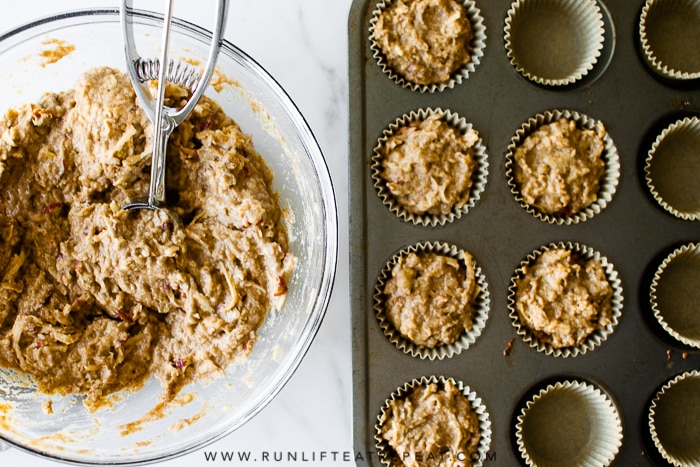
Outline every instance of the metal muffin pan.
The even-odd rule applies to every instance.
[[[619,409],[623,427],[623,443],[612,466],[666,466],[646,434],[647,407],[659,387],[679,373],[700,368],[700,352],[673,339],[655,323],[649,302],[649,289],[656,267],[678,246],[700,240],[700,222],[684,221],[669,214],[654,200],[644,181],[644,160],[655,138],[668,124],[680,118],[700,114],[700,83],[696,81],[670,81],[656,75],[647,67],[639,51],[639,19],[644,0],[599,2],[605,21],[605,45],[595,68],[576,84],[556,88],[539,86],[520,75],[507,58],[504,41],[504,23],[511,1],[476,0],[486,27],[486,44],[481,62],[465,81],[443,91],[422,93],[401,87],[382,72],[369,47],[369,20],[377,0],[354,0],[349,16],[350,142],[349,162],[351,299],[353,355],[353,437],[358,465],[380,465],[373,438],[380,408],[396,389],[415,379],[434,375],[459,380],[476,392],[486,406],[492,425],[492,442],[484,465],[524,465],[515,446],[514,422],[525,400],[551,382],[569,379],[589,381],[607,393]],[[489,173],[486,187],[478,203],[467,214],[443,226],[418,226],[400,219],[383,204],[372,182],[371,157],[382,132],[398,117],[423,108],[440,108],[458,113],[476,128],[487,149]],[[419,359],[399,350],[383,335],[373,310],[375,288],[380,272],[396,252],[425,241],[444,241],[470,252],[483,270],[490,292],[490,311],[485,327],[475,343],[459,354],[442,360]],[[574,110],[603,122],[619,151],[621,180],[610,203],[598,215],[574,225],[552,225],[535,218],[519,205],[508,187],[504,165],[508,144],[524,122],[536,114],[555,109]],[[622,282],[623,306],[620,322],[602,345],[583,355],[567,358],[550,356],[533,349],[518,336],[508,313],[508,286],[521,261],[543,245],[560,242],[578,242],[599,251],[614,265]]]

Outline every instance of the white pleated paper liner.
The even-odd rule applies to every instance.
[[[643,6],[639,20],[639,26],[640,46],[645,62],[653,72],[664,78],[672,80],[692,80],[700,78],[700,50],[697,46],[700,42],[700,0],[646,0]]]
[[[392,257],[379,275],[374,296],[374,309],[379,325],[387,339],[401,351],[414,357],[432,360],[441,360],[457,355],[475,343],[485,327],[489,315],[490,303],[490,293],[486,279],[476,261],[465,251],[447,243],[435,242],[426,242],[407,247]],[[399,261],[412,253],[433,253],[446,256],[455,259],[461,267],[472,269],[476,283],[472,301],[469,305],[473,311],[471,317],[472,325],[470,329],[465,329],[454,342],[441,344],[431,348],[414,343],[409,337],[402,335],[396,327],[388,318],[385,306],[387,297],[385,291],[386,284],[392,278],[392,270]]]
[[[662,208],[674,216],[683,220],[694,221],[700,220],[700,152],[700,119],[696,116],[679,119],[664,129],[657,137],[647,155],[644,169],[646,183],[653,197]]]
[[[474,467],[479,467],[483,465],[490,448],[492,436],[491,421],[486,407],[479,396],[461,381],[434,375],[412,380],[396,390],[386,401],[379,414],[375,428],[375,440],[378,457],[384,466],[425,466],[452,465],[451,461],[457,462],[454,465],[470,465]],[[422,452],[407,452],[399,455],[383,435],[383,431],[394,411],[392,407],[406,400],[417,390],[433,385],[434,390],[445,392],[448,384],[459,391],[458,396],[462,396],[468,401],[471,411],[476,417],[478,425],[479,444],[456,451],[446,450],[444,446],[436,446],[442,450],[438,453]],[[429,424],[431,420],[416,420],[416,428],[420,428],[423,423]],[[433,429],[443,428],[448,431],[450,427],[432,426],[428,425]],[[411,427],[405,427],[408,431]]]
[[[700,349],[700,244],[694,243],[689,243],[678,248],[665,258],[655,272],[650,288],[650,305],[655,318],[664,330],[678,341],[693,348]]]
[[[536,115],[528,119],[515,134],[509,143],[505,159],[505,171],[508,185],[516,201],[530,214],[541,221],[558,225],[574,225],[589,219],[603,211],[612,200],[618,186],[620,175],[620,157],[612,139],[601,121],[596,120],[576,111],[568,110],[551,110]],[[576,213],[549,214],[527,203],[523,197],[515,175],[516,167],[515,154],[516,150],[525,140],[529,136],[539,128],[557,121],[561,119],[574,120],[577,128],[595,131],[602,139],[605,147],[601,156],[605,165],[604,172],[599,183],[597,198],[592,204]]]
[[[616,327],[622,314],[623,300],[623,292],[621,282],[617,272],[611,263],[597,251],[585,245],[571,242],[560,242],[546,245],[530,253],[521,263],[511,280],[508,296],[508,303],[509,315],[518,335],[532,348],[547,355],[566,358],[585,354],[597,348],[606,340]],[[516,298],[519,282],[524,276],[529,266],[533,265],[544,252],[554,249],[565,249],[571,252],[571,257],[586,260],[594,259],[600,263],[604,271],[606,279],[612,290],[610,322],[604,326],[594,330],[579,345],[564,347],[555,347],[536,330],[532,330],[522,321],[516,306]]]
[[[483,141],[471,124],[464,118],[452,111],[439,108],[427,108],[413,111],[398,118],[384,130],[374,149],[371,165],[373,183],[383,204],[402,220],[418,225],[429,226],[444,225],[452,222],[469,212],[478,202],[486,187],[488,175],[488,157]],[[426,212],[420,212],[412,207],[404,206],[392,192],[384,175],[384,163],[387,142],[393,137],[412,125],[418,125],[429,118],[437,118],[443,121],[456,132],[455,135],[463,136],[471,132],[476,132],[477,140],[469,150],[475,166],[470,176],[471,180],[469,192],[463,194],[466,200],[457,203],[447,213],[433,214]]]
[[[685,372],[675,377],[662,386],[657,392],[650,405],[647,418],[650,435],[655,447],[666,461],[675,467],[700,467],[700,401],[700,371],[694,370]]]
[[[616,406],[606,393],[591,383],[582,381],[565,379],[548,385],[532,397],[521,410],[516,419],[515,434],[517,449],[527,466],[534,467],[606,467],[612,464],[621,447],[623,439],[622,422]]]
[[[468,79],[471,73],[473,73],[483,57],[486,43],[486,28],[479,8],[474,0],[448,0],[462,6],[471,28],[472,36],[469,46],[469,60],[451,74],[449,79],[443,82],[429,83],[424,84],[411,81],[398,71],[392,68],[387,59],[387,55],[378,42],[375,34],[377,23],[382,13],[392,7],[395,2],[401,2],[407,5],[411,3],[404,0],[379,0],[371,14],[369,31],[370,35],[370,48],[374,57],[382,71],[393,81],[404,88],[423,93],[431,93],[450,89]],[[416,0],[411,0],[416,4]]]
[[[526,78],[540,85],[557,87],[570,85],[580,80],[593,69],[602,53],[605,39],[605,26],[600,8],[595,0],[517,0],[512,3],[505,20],[504,35],[507,55],[517,72]]]

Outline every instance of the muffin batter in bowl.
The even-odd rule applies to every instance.
[[[114,70],[100,67],[87,72],[72,91],[46,95],[37,103],[9,111],[0,124],[0,365],[31,374],[42,392],[86,395],[85,404],[93,410],[103,405],[107,395],[123,389],[137,389],[152,373],[163,383],[163,401],[171,400],[184,384],[221,373],[233,362],[247,357],[269,309],[282,306],[293,265],[281,208],[271,186],[272,174],[248,138],[214,101],[204,98],[172,135],[168,152],[168,189],[171,202],[185,225],[176,229],[166,214],[156,211],[122,211],[119,206],[147,191],[152,133],[147,119],[139,108],[129,78]],[[169,89],[171,104],[184,97],[180,89]]]

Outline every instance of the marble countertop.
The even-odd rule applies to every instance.
[[[333,294],[322,326],[301,365],[279,395],[251,421],[230,435],[202,449],[158,465],[191,467],[203,465],[287,465],[287,452],[297,453],[298,463],[308,466],[353,465],[351,394],[351,367],[348,233],[348,179],[347,174],[348,136],[347,19],[352,0],[234,0],[231,4],[225,37],[257,60],[285,89],[307,120],[318,140],[330,170],[336,193],[339,216],[339,243],[338,264]],[[25,0],[0,14],[0,32],[8,31],[27,22],[67,10],[100,7],[118,7],[119,0]],[[16,467],[27,466],[37,467],[62,465],[12,448],[0,453],[1,465]],[[210,12],[203,6],[206,2],[180,1],[176,3],[176,15],[207,28],[210,23]],[[161,10],[163,3],[156,0],[134,0],[136,8]],[[249,452],[250,460],[224,459],[227,453],[244,456]],[[285,461],[276,460],[281,454]]]

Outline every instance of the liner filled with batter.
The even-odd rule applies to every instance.
[[[620,159],[615,145],[602,122],[575,111],[565,110],[550,110],[528,119],[511,139],[506,156],[506,177],[512,193],[521,206],[536,218],[552,224],[575,224],[586,220],[601,212],[612,200],[620,178]]]
[[[622,303],[622,290],[617,273],[607,259],[587,246],[573,243],[559,243],[545,246],[530,255],[521,264],[511,281],[509,300],[510,316],[519,334],[533,347],[548,354],[567,357],[582,354],[600,345],[614,329],[621,315]]]
[[[391,466],[420,467],[442,466],[460,467],[471,466],[477,467],[482,465],[491,442],[491,424],[488,413],[480,397],[467,386],[450,378],[431,376],[412,381],[395,391],[386,402],[378,418],[375,437],[378,457],[384,465]]]
[[[479,9],[473,0],[380,0],[372,14],[370,32],[370,44],[379,65],[388,76],[398,84],[422,92],[432,92],[450,88],[468,77],[479,63],[482,56],[486,38],[484,22]]]
[[[487,182],[488,170],[488,154],[479,133],[464,118],[449,110],[426,108],[413,111],[398,118],[388,126],[374,148],[371,167],[373,183],[383,203],[399,217],[414,224],[429,225],[444,225],[468,213],[478,202]]]
[[[435,242],[413,245],[396,254],[386,265],[379,277],[374,298],[374,308],[378,322],[385,336],[399,349],[406,353],[431,360],[449,358],[467,349],[477,340],[485,326],[490,307],[490,294],[486,280],[479,266],[469,252],[445,243]]]

